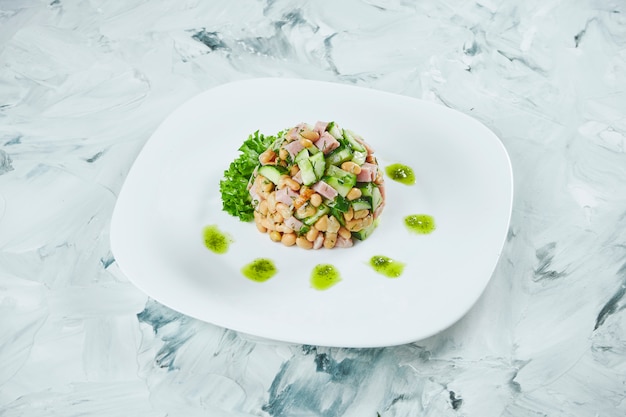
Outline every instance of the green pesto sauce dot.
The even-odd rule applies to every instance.
[[[213,252],[217,254],[223,254],[227,252],[232,241],[229,236],[224,233],[220,231],[216,225],[210,225],[205,227],[203,231],[204,243],[207,248]]]
[[[419,234],[428,234],[434,231],[436,228],[435,222],[433,217],[429,215],[423,214],[415,214],[404,217],[405,225],[410,231]]]
[[[388,257],[380,255],[375,255],[370,260],[370,266],[377,272],[390,278],[396,278],[400,276],[403,272],[405,265],[404,263],[396,261]]]
[[[268,259],[264,258],[259,258],[246,265],[241,269],[242,274],[251,280],[258,282],[264,282],[268,280],[272,277],[277,273],[277,269],[272,261]]]
[[[341,281],[340,275],[337,269],[333,265],[327,264],[318,264],[312,271],[310,280],[312,287],[318,290],[325,290],[331,287]]]
[[[409,167],[402,164],[396,163],[386,167],[386,172],[389,178],[393,180],[401,183],[407,185],[411,185],[415,184],[416,179],[413,170]]]

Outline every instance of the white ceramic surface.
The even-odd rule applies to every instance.
[[[226,84],[202,93],[189,100],[167,117],[147,142],[128,175],[118,199],[111,223],[111,244],[115,259],[129,279],[148,295],[173,309],[208,322],[269,339],[328,346],[366,347],[401,344],[433,335],[459,320],[477,300],[487,284],[499,258],[509,225],[513,193],[512,172],[507,152],[496,136],[481,123],[459,112],[421,100],[347,85],[290,79],[255,79]],[[313,123],[319,120],[331,120],[362,135],[373,146],[382,167],[398,161],[413,167],[418,181],[414,186],[406,186],[387,179],[387,204],[378,228],[370,238],[349,249],[308,251],[273,243],[251,223],[243,223],[222,211],[218,183],[245,138],[257,129],[268,135],[303,121]],[[239,269],[258,257],[272,258],[280,272],[264,284],[245,279]],[[339,269],[343,281],[326,291],[311,289],[309,278],[312,268],[319,263],[331,263]],[[203,246],[202,229],[213,223],[235,240],[225,255],[214,254]],[[385,255],[407,264],[402,277],[392,280],[374,272],[368,265],[371,255]],[[418,213],[431,214],[438,228],[430,235],[409,234],[403,223],[404,216]]]

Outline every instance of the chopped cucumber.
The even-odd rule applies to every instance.
[[[328,203],[328,205],[330,208],[330,214],[338,220],[342,226],[345,226],[345,219],[343,214],[349,211],[350,206],[350,202],[344,197],[338,194],[335,199]]]
[[[352,185],[356,185],[356,175],[342,169],[338,167],[333,165],[329,165],[327,168],[326,173],[328,176],[341,178],[342,177],[349,177],[354,179],[354,183]]]
[[[309,225],[310,226],[314,224],[324,215],[329,213],[330,212],[330,208],[326,205],[325,204],[321,204],[318,208],[316,213],[313,215],[309,217],[302,220],[305,225]]]
[[[342,181],[342,180],[335,177],[326,177],[325,176],[324,181],[338,192],[341,196],[345,197],[351,189],[353,187]]]
[[[375,184],[371,182],[361,182],[357,185],[361,190],[363,194],[371,197],[373,189],[375,186]]]
[[[347,141],[355,152],[367,152],[364,146],[359,143],[354,137],[354,133],[348,130],[344,129],[343,130],[343,136]]]
[[[353,154],[352,150],[348,147],[340,147],[335,150],[328,155],[327,160],[329,164],[338,165],[353,158]]]
[[[310,161],[313,167],[314,173],[315,173],[316,181],[322,178],[326,169],[326,163],[323,152],[319,152],[309,158]]]
[[[258,173],[268,179],[276,185],[277,185],[281,176],[287,173],[286,169],[280,166],[272,165],[264,165],[259,168]]]
[[[296,156],[294,160],[295,163],[299,162],[299,161],[304,159],[308,159],[310,155],[309,154],[308,150],[305,148],[306,149],[302,149]]]
[[[346,197],[346,196],[351,189],[356,183],[356,175],[339,168],[333,165],[329,165],[326,172],[327,175],[324,178],[325,182],[335,189],[342,197]]]
[[[358,183],[357,186],[361,191],[362,192],[362,196],[365,197],[371,202],[373,190],[375,187],[374,183],[368,182],[366,183]]]
[[[337,195],[332,201],[328,201],[327,204],[332,209],[336,210],[337,212],[344,213],[348,211],[350,207],[350,202],[344,197],[340,195]]]
[[[373,207],[372,206],[370,202],[367,198],[358,198],[360,199],[353,200],[352,203],[353,210],[357,211],[358,210],[363,210],[365,209],[369,210]]]
[[[331,135],[337,139],[341,138],[343,136],[341,130],[334,121],[328,124],[326,129]]]
[[[383,200],[380,190],[376,184],[370,183],[359,183],[358,187],[361,191],[362,195],[361,199],[366,199],[371,203],[372,211],[374,211],[379,207]]]
[[[352,161],[360,166],[364,164],[362,163],[365,163],[367,155],[367,152],[354,151],[352,158]]]
[[[382,204],[383,200],[380,190],[377,186],[374,186],[372,192],[372,204],[373,210],[375,210]]]
[[[316,182],[317,179],[315,173],[313,166],[309,158],[303,159],[297,162],[298,166],[300,169],[301,177],[303,184],[307,186],[311,185]]]
[[[361,230],[356,232],[352,232],[352,237],[359,240],[364,240],[368,238],[373,232],[377,226],[378,222],[374,221],[370,226]]]

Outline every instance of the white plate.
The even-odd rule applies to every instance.
[[[313,81],[281,79],[257,79],[226,84],[197,95],[174,111],[156,130],[136,160],[122,188],[111,221],[111,247],[118,265],[134,284],[152,298],[187,315],[228,328],[269,339],[326,346],[369,347],[400,344],[415,341],[441,331],[462,317],[478,299],[492,275],[508,231],[512,202],[512,172],[508,155],[498,138],[482,124],[459,112],[421,100],[353,86]],[[348,249],[308,251],[271,242],[267,235],[259,233],[253,223],[243,223],[222,211],[218,183],[243,141],[256,130],[269,135],[301,122],[314,123],[318,120],[334,121],[362,135],[372,145],[382,167],[398,161],[414,168],[418,183],[409,187],[387,179],[387,204],[378,228],[370,238]],[[244,277],[239,269],[259,256],[272,259],[280,271],[268,281],[259,284]],[[341,273],[342,281],[324,292],[313,289],[308,281],[313,267],[320,263],[332,263]],[[212,223],[235,238],[227,254],[217,255],[203,247],[202,229]],[[385,255],[407,264],[402,277],[392,280],[374,272],[367,264],[372,255]],[[433,215],[438,228],[430,235],[410,234],[402,221],[406,215],[421,213]]]

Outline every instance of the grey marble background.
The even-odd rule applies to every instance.
[[[0,416],[329,416],[624,416],[626,409],[626,5],[623,0],[528,1],[362,0],[358,1],[246,0],[69,1],[0,0]],[[116,196],[136,155],[163,118],[185,100],[206,89],[230,81],[267,75],[336,81],[398,93],[439,103],[473,116],[497,133],[510,153],[514,168],[516,193],[509,236],[499,264],[483,297],[463,320],[434,337],[404,346],[361,350],[300,346],[261,341],[183,316],[150,300],[123,276],[109,250],[108,227]]]

